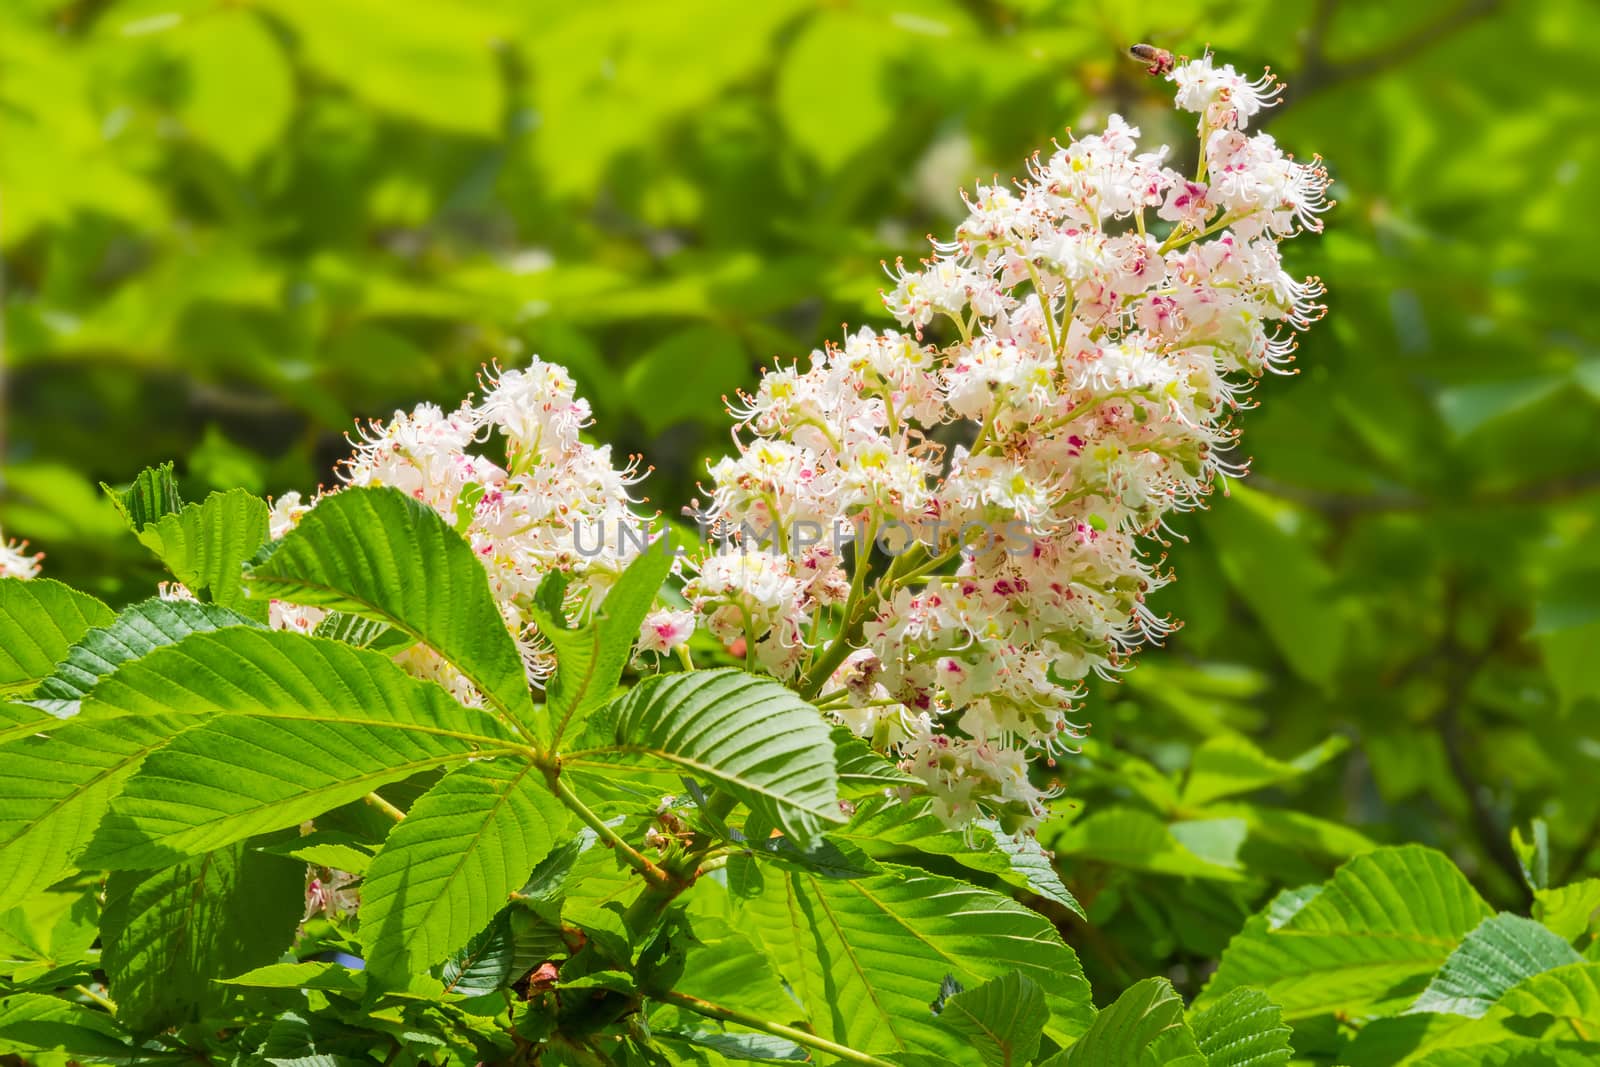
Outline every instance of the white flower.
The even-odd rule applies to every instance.
[[[1211,56],[1207,55],[1176,67],[1167,77],[1177,85],[1176,103],[1181,109],[1204,114],[1209,128],[1243,128],[1260,111],[1277,103],[1283,88],[1269,71],[1253,82],[1240,74],[1230,65],[1214,67]]]
[[[695,630],[695,617],[693,611],[668,609],[661,609],[648,613],[642,623],[636,649],[641,652],[667,653],[686,642]]]
[[[28,553],[28,541],[7,540],[0,532],[0,578],[32,579],[40,573],[44,553]]]

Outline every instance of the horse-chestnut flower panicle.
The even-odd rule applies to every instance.
[[[1023,827],[1044,813],[1035,765],[1071,750],[1084,731],[1073,719],[1085,676],[1123,671],[1136,648],[1165,636],[1173,624],[1147,607],[1147,595],[1171,579],[1156,552],[1166,515],[1200,506],[1219,476],[1237,476],[1230,420],[1259,376],[1290,361],[1296,333],[1320,316],[1321,283],[1286,274],[1278,243],[1302,231],[1320,231],[1328,176],[1316,162],[1300,164],[1247,125],[1280,91],[1270,74],[1253,81],[1207,58],[1155,70],[1175,84],[1177,106],[1199,114],[1196,171],[1175,171],[1168,148],[1141,149],[1140,131],[1121,118],[1028,161],[1026,179],[967,192],[967,216],[920,266],[896,263],[885,303],[902,330],[861,330],[812,354],[808,367],[779,367],[733,405],[739,451],[711,465],[707,521],[732,535],[728,554],[707,560],[686,590],[706,626],[724,643],[751,649],[750,662],[795,686],[923,780],[952,823],[989,815]],[[880,549],[849,552],[794,532],[819,525]],[[752,546],[748,530],[779,531]]]

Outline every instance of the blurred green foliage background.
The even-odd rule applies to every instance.
[[[1600,12],[1591,0],[1253,0],[1150,2],[868,0],[595,4],[317,0],[10,2],[0,8],[0,243],[4,256],[3,529],[48,551],[47,573],[121,602],[146,595],[156,574],[95,486],[177,457],[188,489],[309,490],[328,478],[352,421],[426,399],[455,404],[484,362],[538,353],[571,366],[598,413],[596,435],[655,464],[649,495],[675,511],[728,436],[719,400],[775,357],[802,357],[845,323],[882,322],[880,260],[916,255],[958,215],[960,184],[1020,171],[1023,157],[1068,126],[1091,128],[1117,108],[1157,140],[1187,141],[1164,89],[1122,54],[1136,40],[1195,54],[1208,44],[1244,70],[1270,63],[1292,86],[1267,128],[1293,151],[1326,155],[1337,183],[1326,236],[1290,245],[1291,269],[1325,277],[1332,312],[1302,348],[1300,376],[1266,381],[1244,423],[1255,476],[1184,524],[1168,555],[1181,580],[1156,603],[1188,624],[1125,679],[1090,694],[1093,741],[1060,769],[1071,800],[1041,833],[1094,922],[1067,927],[1104,999],[1134,977],[1164,972],[1192,990],[1228,937],[1273,888],[1312,880],[1373,842],[1421,841],[1449,849],[1495,902],[1521,903],[1510,828],[1543,817],[1562,876],[1600,872],[1600,438],[1600,283],[1593,257],[1600,165],[1593,62]]]

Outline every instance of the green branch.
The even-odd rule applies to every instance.
[[[836,1043],[817,1035],[678,992],[669,992],[661,995],[659,999],[704,1016],[726,1022],[732,1022],[754,1030],[785,1038],[799,1044],[827,1053],[847,1062],[875,1067],[894,1067],[891,1062]]]
[[[566,783],[556,776],[552,776],[551,787],[557,797],[600,837],[601,841],[621,855],[625,862],[641,873],[652,886],[658,887],[674,885],[674,881],[669,873],[628,844],[590,808],[581,801]]]

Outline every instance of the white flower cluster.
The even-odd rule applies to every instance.
[[[574,613],[594,608],[638,549],[649,520],[634,512],[630,488],[640,479],[634,463],[616,468],[609,447],[587,444],[580,436],[592,419],[588,402],[576,396],[574,381],[564,368],[535,358],[527,368],[494,373],[484,380],[485,393],[450,412],[428,403],[360,429],[340,474],[345,485],[395,487],[437,511],[468,540],[487,572],[491,589],[522,653],[531,681],[541,681],[553,667],[553,653],[539,635],[529,609],[543,578],[557,571],[569,577],[565,601]],[[431,650],[418,644],[397,657],[401,664],[421,676],[435,678],[469,704],[479,699],[466,680]],[[323,618],[321,610],[274,602],[271,611],[273,627],[310,631]],[[282,537],[309,508],[292,492],[273,502],[271,537]],[[480,452],[484,446],[504,447],[499,463]]]
[[[0,578],[32,579],[40,573],[44,553],[28,553],[28,541],[7,540],[0,531]]]
[[[924,780],[952,823],[992,814],[1016,829],[1044,812],[1035,763],[1053,760],[1083,734],[1069,718],[1087,674],[1120,671],[1134,649],[1170,629],[1144,602],[1168,577],[1140,544],[1160,531],[1164,515],[1199,505],[1219,474],[1243,473],[1224,459],[1236,436],[1227,423],[1254,378],[1290,359],[1293,332],[1320,316],[1321,284],[1285,274],[1277,243],[1301,230],[1319,230],[1327,174],[1282,154],[1271,137],[1243,129],[1277,92],[1270,77],[1251,82],[1206,58],[1172,70],[1179,107],[1199,113],[1199,164],[1191,177],[1168,166],[1168,150],[1139,151],[1139,131],[1113,116],[1104,130],[1031,160],[1028,181],[977,188],[966,219],[918,270],[898,265],[887,308],[912,333],[863,331],[812,355],[809,369],[778,368],[733,411],[746,435],[737,454],[712,465],[709,519],[725,531],[744,531],[739,549],[706,560],[685,589],[713,634],[836,715]],[[881,552],[854,552],[849,567],[832,534],[842,522]],[[924,344],[922,331],[938,321],[949,344]],[[778,534],[753,552],[751,530]]]

